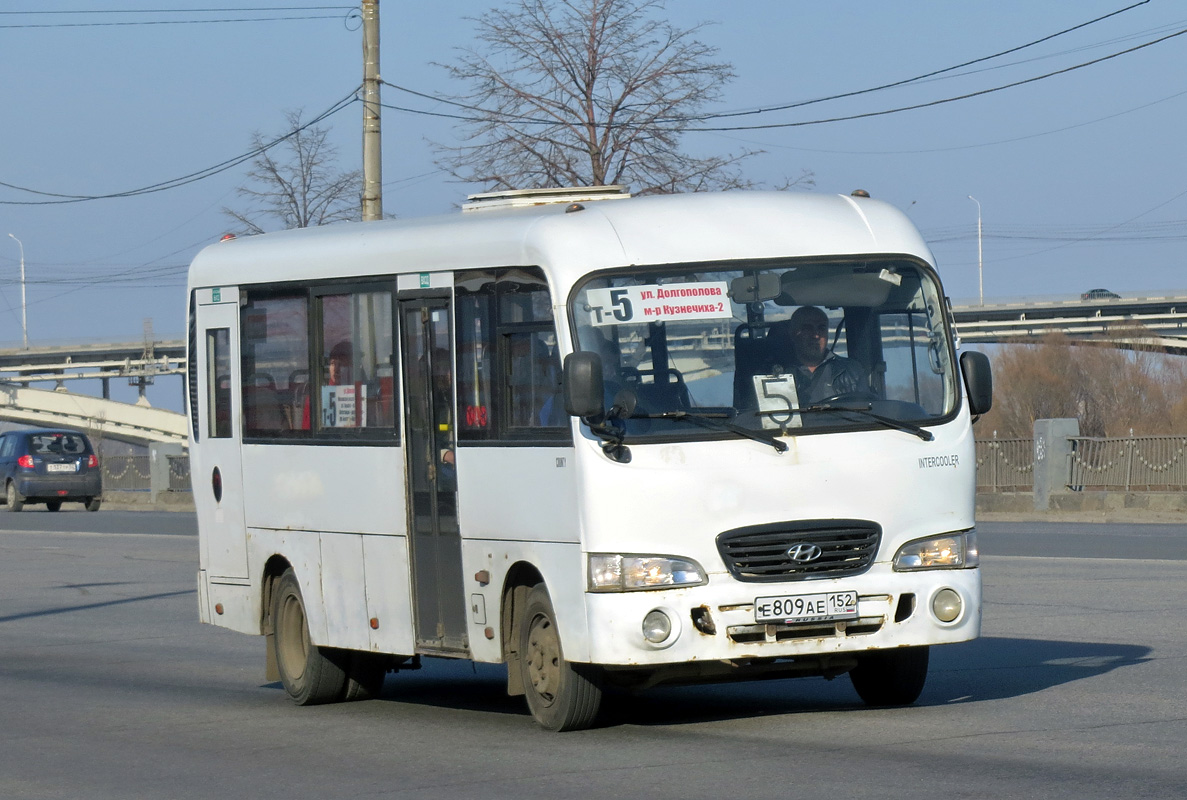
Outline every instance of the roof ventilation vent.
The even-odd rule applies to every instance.
[[[469,212],[493,209],[520,208],[554,204],[571,204],[605,200],[627,199],[631,196],[625,186],[615,185],[606,186],[549,188],[543,189],[509,190],[469,195],[468,202],[462,205],[463,212]]]

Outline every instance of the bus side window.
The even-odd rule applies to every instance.
[[[570,435],[560,387],[560,362],[550,289],[541,270],[535,266],[496,270],[471,270],[455,273],[455,301],[456,383],[459,418],[458,435],[459,441],[564,439]]]
[[[492,273],[468,273],[456,288],[455,303],[456,381],[458,416],[457,435],[459,440],[486,440],[494,437],[496,417],[491,389],[492,363],[495,350],[491,337],[494,329],[492,321],[494,293],[494,277]]]
[[[501,274],[497,284],[498,304],[498,325],[501,336],[500,349],[503,364],[498,373],[504,380],[502,392],[506,405],[506,423],[512,432],[508,438],[558,438],[567,434],[568,417],[563,413],[560,382],[560,364],[550,290],[541,270],[533,268],[524,268]]]
[[[242,367],[244,436],[273,436],[302,428],[291,412],[292,377],[308,369],[309,353],[308,330],[308,302],[305,294],[265,295],[249,293],[247,304],[241,309]]]
[[[506,335],[510,366],[508,381],[510,405],[510,426],[515,427],[540,428],[562,426],[567,419],[564,413],[561,395],[560,364],[555,345],[555,335],[550,328],[546,330],[515,332]]]
[[[316,394],[320,411],[316,427],[322,430],[351,428],[394,429],[396,408],[394,381],[392,295],[390,291],[360,291],[325,293],[317,297],[317,326],[319,330],[319,346]],[[306,391],[301,402],[300,420],[303,427],[309,427],[311,420],[309,396],[312,392]]]
[[[219,328],[206,330],[207,344],[206,348],[207,362],[206,368],[207,390],[208,427],[207,435],[212,438],[229,438],[231,434],[231,404],[229,334],[229,328]]]

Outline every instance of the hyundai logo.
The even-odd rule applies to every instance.
[[[819,546],[808,543],[798,543],[790,547],[786,552],[787,556],[795,562],[804,564],[812,562],[818,559],[822,556],[823,552]]]

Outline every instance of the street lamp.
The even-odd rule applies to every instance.
[[[983,271],[982,248],[982,227],[981,206],[980,202],[970,195],[967,195],[969,199],[976,203],[977,207],[978,251],[978,267],[979,289],[979,297],[980,305],[984,306],[983,291]]]
[[[22,322],[23,344],[24,349],[28,350],[27,319],[25,285],[25,266],[23,244],[13,233],[7,234],[16,241],[20,247],[20,272],[21,284],[22,306]]]

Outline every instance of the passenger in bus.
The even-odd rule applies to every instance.
[[[330,351],[327,366],[323,374],[323,386],[338,386],[349,385],[352,371],[353,355],[351,342],[344,340],[335,345]],[[310,400],[308,381],[300,387],[299,399],[301,406],[299,425],[293,425],[293,429],[307,430],[311,428],[312,405]],[[324,427],[335,427],[339,422],[335,418],[323,421]]]
[[[361,427],[363,408],[361,398],[363,378],[355,374],[353,359],[353,347],[348,339],[339,342],[330,350],[326,372],[324,378],[326,387],[354,387],[354,391],[346,390],[340,391],[332,389],[323,393],[323,413],[325,417],[323,424],[327,427]]]
[[[353,356],[352,346],[349,341],[341,341],[332,348],[329,355],[329,361],[326,376],[327,386],[350,385],[351,379]]]
[[[870,392],[867,372],[855,360],[836,355],[829,347],[830,324],[826,312],[816,306],[802,306],[795,311],[787,322],[773,324],[770,334],[778,348],[790,354],[794,360],[789,370],[794,375],[798,400],[801,406],[849,394]]]

